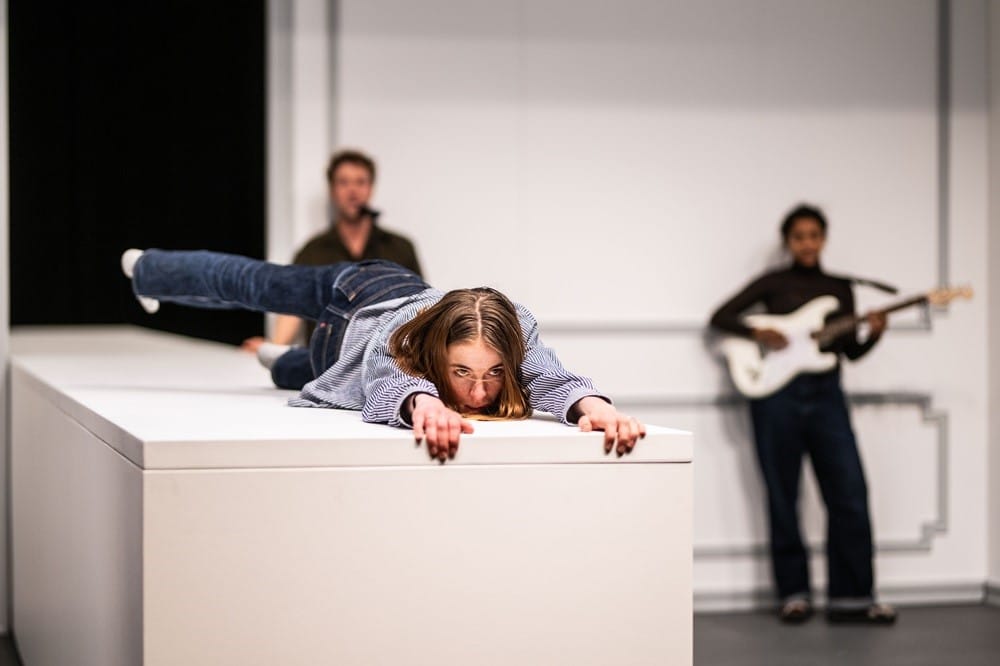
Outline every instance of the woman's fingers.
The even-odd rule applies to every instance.
[[[447,453],[449,458],[454,458],[457,451],[462,428],[461,427],[461,418],[453,418],[449,420],[449,436]]]
[[[617,451],[620,456],[632,451],[644,430],[636,419],[621,414],[619,421],[618,432],[618,446]]]
[[[607,410],[581,416],[578,421],[578,426],[582,432],[588,432],[594,430],[604,430],[604,453],[610,453],[613,449],[620,456],[630,453],[641,438],[645,437],[646,431],[645,426],[635,418],[620,413],[608,404]]]
[[[610,453],[615,444],[618,434],[618,424],[616,419],[609,419],[604,428],[604,447],[605,453]],[[619,451],[619,455],[621,455],[621,451]]]
[[[424,429],[425,419],[425,415],[421,412],[415,410],[411,416],[413,427],[413,432],[414,438],[418,445],[422,443],[425,435]]]
[[[422,436],[426,438],[430,458],[443,462],[449,458],[455,458],[462,434],[471,434],[474,430],[472,424],[466,421],[456,412],[445,407],[434,406],[425,410],[417,409],[412,416],[415,439],[419,442]]]
[[[436,415],[430,413],[427,417],[424,428],[429,453],[432,458],[438,457],[438,446],[439,442],[438,431],[438,425]]]
[[[615,445],[616,440],[618,436],[618,427],[617,422],[613,419],[603,420],[599,418],[593,418],[587,415],[580,417],[577,423],[581,432],[590,432],[596,429],[604,431],[604,450],[606,454],[611,452]],[[622,451],[618,453],[621,455]]]
[[[447,458],[448,452],[449,426],[446,412],[440,411],[430,417],[434,424],[433,431],[433,437],[428,433],[428,444],[431,457],[442,462]]]
[[[474,430],[473,425],[456,412],[441,405],[424,409],[418,408],[414,410],[412,417],[415,440],[419,442],[426,437],[430,457],[441,462],[456,456],[462,434],[471,434]],[[578,427],[583,432],[598,430],[604,430],[603,439],[605,454],[615,450],[619,457],[632,452],[638,441],[646,435],[646,427],[635,418],[619,413],[609,404],[606,409],[590,410],[592,413],[582,415],[578,420]]]

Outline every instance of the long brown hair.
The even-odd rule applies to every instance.
[[[420,312],[415,318],[398,328],[391,336],[389,346],[390,352],[404,371],[432,382],[437,388],[441,399],[449,408],[458,409],[461,403],[453,393],[447,377],[448,368],[447,351],[451,344],[480,339],[500,355],[504,368],[502,386],[497,399],[486,414],[486,418],[519,419],[530,417],[531,410],[527,393],[520,383],[521,368],[525,354],[525,347],[516,308],[506,296],[491,287],[451,290],[437,303]],[[480,419],[484,415],[470,415]]]

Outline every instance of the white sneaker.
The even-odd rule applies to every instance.
[[[290,350],[292,346],[273,343],[265,342],[258,347],[256,354],[259,362],[266,368],[270,370],[278,358]]]
[[[134,267],[139,258],[141,257],[144,251],[139,249],[131,248],[122,253],[121,260],[121,266],[123,272],[127,278],[132,279],[134,274]]]
[[[142,255],[144,250],[132,248],[125,251],[121,257],[121,264],[122,270],[127,278],[132,279],[134,274],[134,267],[138,260]],[[140,304],[147,313],[152,314],[156,313],[160,306],[159,301],[153,298],[136,295],[136,297]]]

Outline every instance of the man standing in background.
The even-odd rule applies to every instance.
[[[366,259],[383,259],[395,262],[422,276],[421,270],[413,244],[407,237],[385,230],[378,225],[379,212],[369,207],[376,174],[375,161],[367,155],[357,150],[341,150],[332,156],[326,171],[329,195],[333,211],[331,227],[313,237],[296,254],[292,263],[302,265],[326,265],[344,261],[358,261]],[[244,341],[243,348],[257,353],[262,362],[271,369],[275,384],[283,388],[299,389],[314,378],[306,348],[286,348],[300,338],[308,340],[314,328],[313,324],[292,316],[278,315],[270,341],[257,336]]]

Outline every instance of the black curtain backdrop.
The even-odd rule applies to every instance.
[[[186,1],[144,2],[93,2],[9,0],[11,322],[15,325],[119,323],[124,322],[231,343],[263,331],[263,317],[256,313],[197,310],[164,304],[156,316],[143,313],[119,269],[119,256],[125,248],[211,249],[262,258],[265,250],[266,12],[264,0],[235,3]]]

